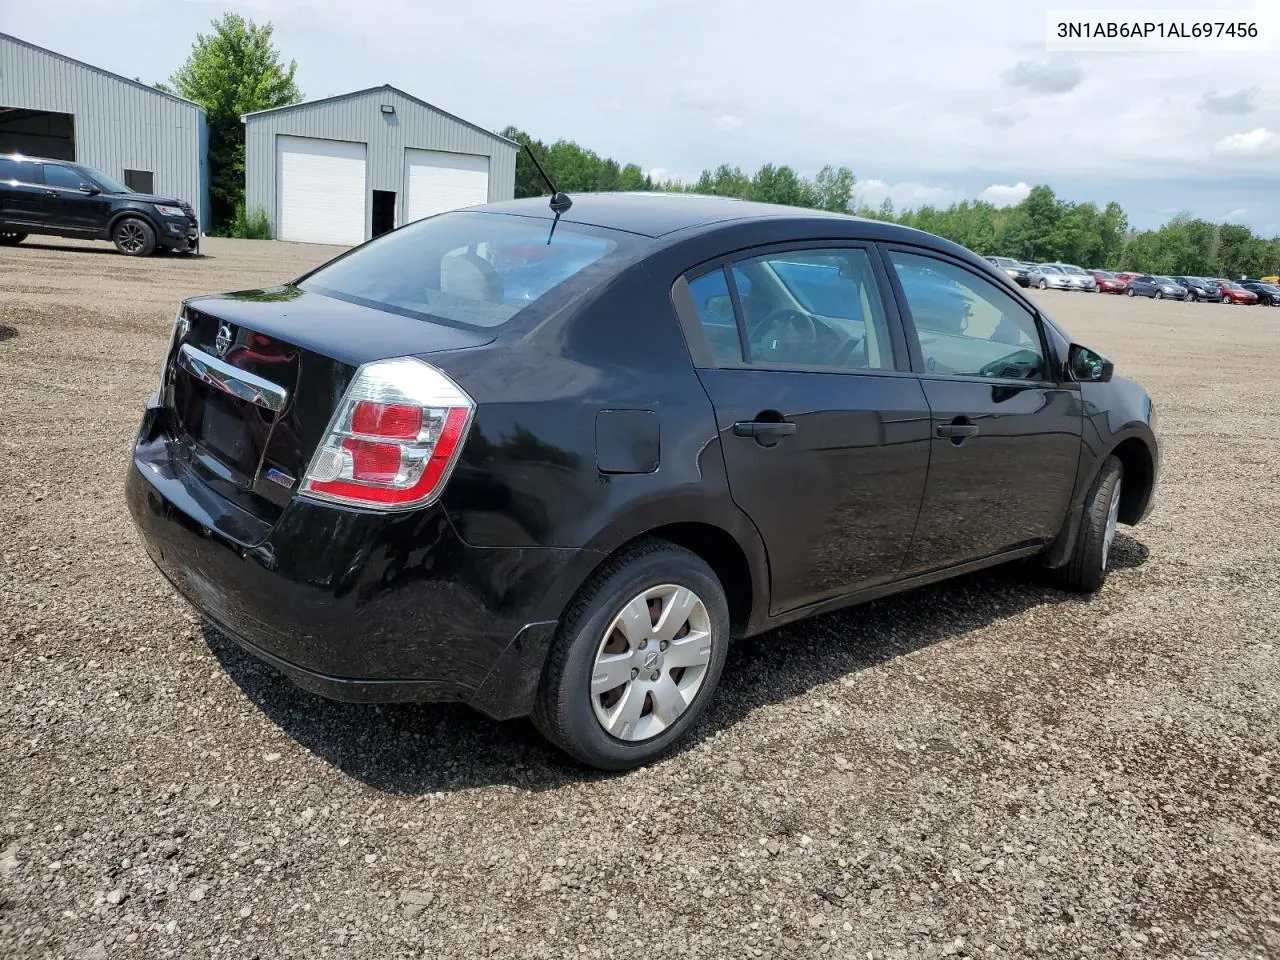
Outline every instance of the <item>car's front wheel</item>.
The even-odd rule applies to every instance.
[[[1135,297],[1135,291],[1131,288],[1127,288],[1125,292],[1127,296],[1131,297]]]
[[[149,223],[139,217],[123,217],[112,230],[112,240],[118,250],[127,256],[148,256],[155,250],[156,244],[155,232]]]
[[[1058,583],[1065,588],[1083,592],[1094,592],[1100,588],[1105,579],[1117,530],[1123,474],[1122,464],[1116,456],[1109,456],[1102,465],[1086,499],[1074,550],[1069,561],[1055,572]]]
[[[25,233],[11,232],[0,232],[0,246],[7,246],[19,244],[29,235]]]
[[[1041,290],[1047,289],[1048,285],[1047,281],[1041,279],[1038,284],[1038,288]]]
[[[645,541],[606,562],[565,611],[545,668],[532,720],[549,740],[581,762],[605,770],[623,770],[649,763],[675,747],[696,723],[717,687],[727,652],[730,618],[723,588],[711,568],[696,554],[662,540]]]

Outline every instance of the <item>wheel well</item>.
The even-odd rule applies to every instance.
[[[1120,443],[1111,453],[1121,461],[1123,469],[1123,478],[1119,512],[1119,520],[1127,524],[1134,524],[1141,518],[1151,493],[1153,478],[1153,466],[1151,454],[1146,445],[1141,439],[1133,437]]]
[[[701,557],[713,570],[725,591],[731,625],[735,633],[745,628],[750,619],[753,603],[753,588],[750,568],[746,555],[733,536],[722,529],[711,524],[696,522],[684,522],[663,526],[647,531],[642,537],[661,539],[687,549]],[[619,552],[629,547],[633,540],[619,548]]]
[[[109,237],[113,234],[116,227],[122,220],[130,217],[139,219],[148,224],[155,233],[159,236],[160,232],[157,224],[146,212],[135,209],[125,209],[116,213],[109,222],[107,230]]]

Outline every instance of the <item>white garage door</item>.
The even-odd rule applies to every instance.
[[[406,223],[449,210],[486,203],[488,199],[489,157],[416,149],[405,149],[405,188],[406,202],[404,208],[407,212],[402,222]]]
[[[287,136],[277,136],[277,155],[278,238],[282,240],[343,245],[355,245],[364,241],[366,217],[366,144]]]

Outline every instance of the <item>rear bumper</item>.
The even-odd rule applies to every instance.
[[[151,406],[145,416],[126,481],[127,504],[151,559],[178,591],[204,617],[253,654],[272,664],[305,689],[336,699],[359,701],[466,701],[501,720],[529,712],[560,611],[568,600],[565,571],[582,562],[584,551],[558,548],[484,549],[465,545],[439,506],[408,514],[383,515],[294,499],[272,526],[218,497],[169,449],[165,408]]]

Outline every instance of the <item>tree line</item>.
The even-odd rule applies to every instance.
[[[1120,203],[1075,203],[1058,198],[1048,185],[1038,185],[1018,204],[1002,207],[981,201],[965,201],[943,208],[924,206],[899,212],[887,201],[874,210],[856,202],[854,171],[848,166],[825,166],[811,179],[787,165],[764,164],[751,175],[728,162],[702,172],[695,182],[656,181],[637,163],[621,163],[566,139],[546,143],[511,125],[500,134],[522,145],[516,164],[515,196],[524,198],[550,193],[524,147],[531,148],[558,188],[567,192],[626,191],[691,192],[851,213],[917,228],[945,237],[979,253],[1003,255],[1036,262],[1059,261],[1094,267],[1174,275],[1257,276],[1280,273],[1280,237],[1265,239],[1242,225],[1212,223],[1182,213],[1155,230],[1133,230]],[[187,60],[163,88],[204,105],[208,117],[212,215],[215,231],[245,236],[264,236],[269,226],[264,212],[244,210],[244,127],[239,118],[246,113],[300,102],[303,95],[295,83],[296,61],[285,64],[272,42],[272,24],[258,25],[237,14],[227,13],[212,22],[212,32],[198,35]]]

